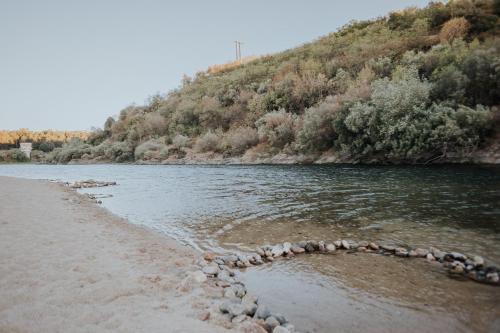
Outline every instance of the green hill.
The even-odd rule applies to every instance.
[[[93,161],[140,161],[158,162],[227,160],[244,162],[280,161],[279,156],[286,161],[323,161],[419,163],[467,160],[497,143],[498,109],[500,98],[500,51],[499,26],[500,0],[464,0],[445,3],[431,3],[424,9],[411,8],[369,21],[353,22],[337,31],[305,45],[276,54],[249,61],[214,67],[191,78],[185,77],[181,87],[163,96],[152,96],[146,106],[130,106],[120,112],[118,119],[108,118],[102,130],[95,131],[85,143],[73,142],[55,150],[46,157],[49,162],[67,162],[73,159]]]

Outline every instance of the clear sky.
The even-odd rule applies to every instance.
[[[353,19],[360,20],[384,15],[390,11],[414,5],[423,6],[428,2],[423,0],[247,0],[180,0],[176,1],[144,0],[0,0],[0,129],[89,129],[93,126],[100,127],[108,116],[117,115],[121,109],[131,104],[143,104],[149,95],[166,92],[177,87],[183,74],[191,75],[213,64],[220,64],[234,59],[234,39],[242,40],[242,56],[273,53],[299,45],[331,32]]]

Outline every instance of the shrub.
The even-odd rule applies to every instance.
[[[29,161],[28,157],[20,150],[16,148],[12,149],[6,150],[0,150],[0,162],[25,162]]]
[[[319,151],[327,149],[332,146],[336,135],[333,124],[334,113],[338,110],[339,104],[337,100],[329,97],[325,102],[321,103],[318,107],[312,107],[306,110],[303,119],[302,125],[297,134],[297,139],[300,149],[304,151]]]
[[[180,149],[190,146],[189,145],[190,140],[189,137],[179,134],[178,134],[172,139],[172,143],[175,148]]]
[[[38,145],[38,149],[46,153],[51,151],[56,148],[56,144],[54,142],[50,141],[43,141]]]
[[[469,29],[470,25],[468,21],[463,17],[457,17],[459,18],[454,18],[446,22],[441,29],[439,34],[439,38],[441,42],[450,42],[457,38],[463,38],[467,33]]]
[[[136,147],[134,152],[134,156],[136,160],[147,159],[145,160],[154,158],[156,159],[160,159],[168,157],[168,149],[164,142],[164,140],[160,139],[153,139],[145,142]]]
[[[258,131],[260,140],[268,143],[272,146],[278,148],[282,148],[287,144],[293,142],[295,135],[295,126],[296,116],[283,110],[278,111],[274,111],[266,114],[257,121],[256,124]]]
[[[69,143],[65,144],[60,148],[56,148],[50,152],[47,156],[47,160],[54,163],[67,163],[72,160],[77,159],[81,159],[84,154],[90,154],[92,150],[92,146],[83,142],[79,140],[73,139]]]
[[[221,136],[211,131],[210,131],[199,137],[198,138],[194,146],[195,151],[199,152],[218,151],[220,147],[221,141]]]
[[[431,99],[436,101],[451,100],[458,103],[465,103],[465,92],[469,80],[463,72],[454,65],[449,65],[439,69],[434,72],[431,78],[433,84],[431,91]]]
[[[125,142],[113,142],[106,147],[105,151],[105,155],[107,158],[116,162],[121,162],[132,161],[134,156],[134,150]]]
[[[248,149],[254,146],[258,143],[259,139],[258,133],[256,129],[249,127],[239,127],[234,130],[230,132],[226,135],[226,140],[228,145],[233,153],[239,154],[244,152]]]

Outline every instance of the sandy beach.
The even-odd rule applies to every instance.
[[[204,285],[179,288],[189,271],[195,270],[196,252],[169,239],[128,223],[118,218],[85,197],[59,184],[42,181],[0,177],[0,332],[230,332],[215,324],[214,320],[204,321],[200,319],[212,305],[209,295],[217,292]]]

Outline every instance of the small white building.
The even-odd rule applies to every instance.
[[[32,143],[20,143],[20,149],[30,160],[32,148]]]

